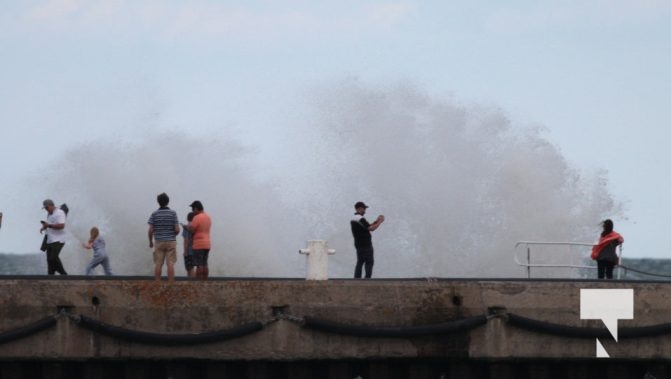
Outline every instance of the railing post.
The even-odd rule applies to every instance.
[[[528,276],[529,280],[531,277],[531,269],[530,252],[530,247],[531,246],[527,245],[527,259],[528,267],[527,265]]]
[[[572,268],[581,269],[585,268],[590,269],[596,268],[595,266],[577,265],[573,265],[573,256],[571,256],[571,262],[568,264],[546,264],[540,263],[532,264],[531,259],[531,246],[539,245],[544,246],[555,246],[559,245],[564,246],[580,246],[584,248],[593,247],[593,243],[573,242],[528,241],[518,241],[515,245],[514,262],[520,266],[526,266],[527,272],[527,278],[531,279],[531,267],[551,268],[549,267],[558,268]],[[527,251],[527,259],[526,264],[519,255],[519,246],[525,246]],[[623,269],[624,273],[626,277],[626,269]]]
[[[622,244],[620,244],[619,247],[618,261],[617,274],[617,279],[620,280],[621,278],[621,274],[622,270],[621,265],[622,248]]]

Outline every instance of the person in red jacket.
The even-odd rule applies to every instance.
[[[623,236],[613,230],[614,226],[613,221],[609,219],[605,219],[602,223],[603,230],[600,237],[598,244],[594,245],[592,251],[591,258],[597,261],[598,273],[598,279],[604,279],[604,275],[608,279],[613,279],[613,269],[615,265],[619,264],[619,260],[616,251],[617,246],[624,242]]]

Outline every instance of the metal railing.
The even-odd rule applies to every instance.
[[[527,268],[527,277],[531,278],[531,267],[548,268],[563,268],[586,269],[596,269],[597,266],[581,264],[574,264],[572,258],[570,263],[532,263],[532,246],[574,246],[591,247],[595,245],[591,243],[575,242],[558,242],[536,241],[518,241],[515,246],[514,260],[516,264]],[[520,261],[518,254],[520,246],[525,246],[527,255],[526,263]],[[622,244],[619,244],[618,260],[621,261],[622,251]],[[617,267],[617,279],[621,279],[621,269],[619,265]]]

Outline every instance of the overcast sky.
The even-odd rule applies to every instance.
[[[0,207],[8,224],[13,213],[26,211],[41,218],[40,204],[48,189],[25,186],[27,181],[76,145],[105,138],[132,141],[148,130],[168,128],[199,135],[215,134],[223,127],[235,129],[243,142],[255,141],[263,153],[279,149],[272,142],[283,133],[269,121],[288,110],[312,86],[351,76],[369,83],[409,82],[436,96],[450,98],[467,105],[476,104],[500,108],[516,125],[543,127],[547,139],[558,146],[572,166],[587,173],[606,169],[612,194],[625,205],[626,220],[615,219],[616,227],[626,238],[625,256],[668,257],[665,245],[654,243],[667,229],[671,178],[666,169],[671,161],[670,138],[671,108],[667,104],[671,86],[671,2],[659,0],[570,1],[319,1],[123,1],[34,0],[0,3],[0,83],[1,173]],[[32,252],[6,232],[13,229],[4,226],[0,235],[0,251]]]

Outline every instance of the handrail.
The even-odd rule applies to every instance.
[[[595,245],[593,243],[575,242],[559,242],[537,241],[518,241],[515,246],[516,248],[520,245],[522,244],[535,245],[568,245],[587,246],[591,246]]]
[[[593,243],[577,242],[544,241],[518,241],[515,245],[514,261],[518,265],[527,268],[527,274],[529,279],[531,276],[531,267],[550,268],[565,268],[588,269],[593,269],[597,268],[596,266],[575,264],[555,264],[531,263],[531,246],[535,245],[556,246],[576,246],[591,247],[595,245]],[[527,263],[521,262],[518,256],[518,246],[523,245],[527,246]],[[618,258],[621,258],[622,254],[622,245],[619,245],[619,251]],[[622,272],[618,266],[617,277],[619,280]]]

